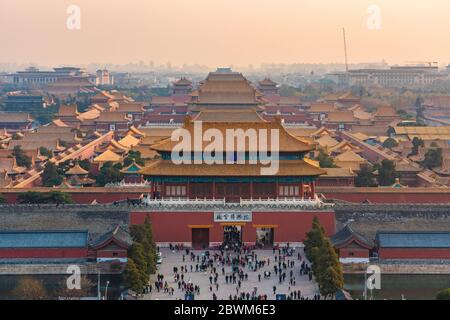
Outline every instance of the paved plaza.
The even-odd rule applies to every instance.
[[[215,284],[210,285],[211,267],[204,271],[195,272],[197,262],[192,262],[189,255],[185,255],[185,250],[175,251],[171,251],[168,249],[161,249],[163,257],[163,262],[159,267],[158,273],[164,275],[164,281],[167,281],[169,287],[174,289],[173,296],[163,290],[157,291],[154,284],[155,278],[152,278],[152,284],[153,288],[152,293],[145,295],[144,299],[161,300],[169,300],[184,299],[185,295],[184,291],[178,288],[178,282],[175,281],[173,268],[177,266],[179,274],[182,266],[186,267],[188,271],[184,273],[184,281],[200,287],[200,294],[195,295],[195,300],[212,300],[215,293],[218,300],[230,300],[230,295],[233,297],[242,293],[253,293],[255,286],[257,289],[257,295],[267,295],[267,300],[275,300],[277,294],[284,294],[288,295],[292,292],[300,290],[302,297],[312,299],[318,292],[317,284],[313,281],[310,281],[308,275],[300,275],[301,263],[305,261],[303,248],[296,248],[292,256],[284,258],[286,262],[290,261],[294,261],[294,266],[285,270],[287,279],[280,284],[279,277],[274,273],[275,257],[279,255],[277,249],[274,255],[273,250],[254,250],[258,260],[270,260],[270,264],[266,264],[255,272],[248,267],[242,268],[243,272],[248,274],[248,279],[241,282],[241,288],[237,291],[238,284],[226,283],[225,276],[233,274],[231,265],[224,265],[226,275],[222,274],[222,266],[215,262],[214,266],[217,268],[218,278],[218,291]],[[290,271],[293,270],[293,277],[295,280],[295,285],[290,285]],[[271,272],[270,278],[264,279],[264,271]],[[203,255],[204,251],[191,250],[196,255]],[[218,251],[209,251],[211,257],[216,253],[221,253]],[[298,253],[300,253],[302,260],[298,260]],[[276,287],[276,294],[272,292],[275,285]],[[260,273],[261,281],[257,280]],[[185,262],[183,262],[183,253],[185,256]],[[194,272],[191,272],[191,265]],[[233,252],[232,256],[237,256]]]

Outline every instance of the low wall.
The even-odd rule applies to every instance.
[[[334,200],[332,199],[355,203],[369,202],[377,203],[450,203],[450,188],[372,188],[340,187],[318,186],[317,192],[323,194],[327,199]],[[57,190],[64,192],[69,193],[75,202],[81,204],[89,204],[95,201],[99,203],[109,203],[128,199],[138,198],[143,194],[149,194],[151,189],[142,187],[136,188],[112,188],[88,187],[86,188],[63,189],[45,188],[9,189],[0,189],[0,194],[4,196],[9,204],[17,203],[17,196],[21,193],[29,191],[46,192]]]
[[[334,200],[339,200],[354,203],[358,203],[367,202],[379,204],[386,203],[384,204],[405,203],[446,203],[450,204],[450,188],[367,188],[345,187],[317,187],[317,192],[323,194],[327,199]]]

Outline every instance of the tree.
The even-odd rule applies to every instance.
[[[375,187],[377,184],[375,180],[375,179],[372,168],[368,165],[362,165],[360,170],[355,178],[355,185],[358,187]]]
[[[15,146],[13,149],[12,155],[16,160],[18,166],[20,166],[25,167],[29,169],[30,168],[32,163],[31,158],[27,156],[20,146]]]
[[[20,279],[17,285],[12,292],[12,296],[20,300],[43,300],[47,298],[47,292],[42,282],[36,279],[27,276]]]
[[[53,157],[53,153],[51,151],[44,147],[40,147],[39,150],[40,150],[40,154],[43,156],[44,156],[48,158],[52,158]]]
[[[115,183],[119,182],[123,179],[123,175],[120,171],[119,166],[113,165],[113,163],[111,162],[106,162],[101,168],[96,180],[97,185],[102,186],[104,186],[109,183]]]
[[[337,269],[330,266],[326,269],[324,271],[321,276],[321,284],[319,290],[321,294],[326,297],[333,296],[335,293],[343,288],[344,282],[342,273]]]
[[[64,192],[58,191],[51,191],[51,192],[45,195],[44,198],[46,202],[44,203],[63,204],[72,204],[73,202],[72,198],[71,198],[70,194]]]
[[[56,295],[61,299],[78,299],[91,296],[93,289],[93,288],[97,285],[86,277],[88,276],[83,276],[85,277],[81,277],[80,285],[80,289],[69,289],[67,286],[67,279],[64,279],[61,283],[59,289],[56,291]]]
[[[126,167],[130,165],[135,161],[137,164],[142,166],[145,165],[145,161],[141,158],[141,154],[139,151],[135,151],[131,150],[128,154],[126,158],[124,160],[124,166]]]
[[[413,145],[411,152],[407,157],[414,156],[418,155],[419,149],[419,148],[424,146],[424,144],[423,140],[417,137],[414,137],[412,141],[412,145]]]
[[[51,187],[62,184],[63,177],[58,173],[58,169],[56,165],[50,161],[49,160],[46,164],[41,177],[42,178],[42,182],[45,187]]]
[[[3,195],[1,193],[0,196],[0,204],[6,204],[7,202],[7,201]]]
[[[385,148],[391,149],[398,146],[398,142],[394,139],[393,138],[389,138],[387,139],[383,142],[382,146]]]
[[[149,275],[148,270],[149,270],[148,265],[146,254],[144,251],[144,248],[142,244],[137,242],[135,242],[129,247],[128,252],[128,257],[132,259],[135,263],[139,271],[141,279],[141,282],[145,285],[147,284],[149,279]]]
[[[305,242],[305,251],[307,258],[312,262],[312,268],[315,279],[318,283],[320,292],[323,296],[327,297],[335,294],[338,290],[342,289],[344,284],[342,267],[339,261],[339,258],[329,238],[326,237],[323,228],[316,216],[313,220],[312,230],[308,233]]]
[[[390,186],[394,184],[396,180],[397,176],[397,174],[395,170],[395,163],[392,161],[386,159],[382,161],[381,165],[378,170],[378,181],[380,186]]]
[[[420,96],[419,95],[416,99],[415,105],[416,111],[416,122],[420,123],[421,122],[423,121],[424,115],[424,109],[422,103],[423,105],[423,98]]]
[[[432,148],[427,151],[425,155],[424,159],[422,162],[422,166],[428,169],[432,169],[436,167],[440,167],[442,165],[443,161],[442,149],[440,148]]]
[[[137,293],[141,293],[145,283],[142,282],[142,278],[141,273],[133,259],[129,258],[128,259],[127,264],[125,269],[122,275],[123,282],[125,287],[128,289],[132,290]]]
[[[48,193],[44,193],[33,191],[29,191],[24,193],[20,193],[17,198],[18,202],[22,204],[69,204],[73,203],[73,202],[69,194],[58,191],[52,191]]]
[[[306,256],[310,261],[314,263],[316,256],[315,258],[314,252],[314,248],[319,248],[321,247],[324,240],[325,234],[325,232],[319,221],[316,215],[313,219],[311,231],[307,233],[304,243],[305,248],[304,248]]]
[[[450,300],[450,288],[448,288],[443,290],[442,290],[438,292],[436,296],[436,300]]]
[[[317,157],[317,161],[319,161],[320,167],[323,168],[332,168],[336,167],[334,163],[334,160],[326,153],[321,149],[319,150],[319,154]]]
[[[145,257],[147,265],[147,273],[148,275],[156,273],[156,260],[157,250],[156,245],[153,239],[153,235],[151,223],[149,218],[146,218],[143,225],[135,225],[131,226],[130,232],[132,237],[135,242],[140,243],[143,247]]]

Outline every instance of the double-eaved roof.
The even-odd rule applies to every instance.
[[[170,160],[162,160],[160,159],[153,162],[140,171],[141,174],[151,176],[204,176],[213,177],[217,176],[228,177],[250,177],[261,176],[262,168],[266,168],[270,165],[264,165],[260,163],[256,164],[213,164],[209,165],[201,164],[188,164],[176,165]],[[324,174],[324,170],[307,163],[303,160],[280,160],[278,164],[279,166],[278,171],[274,176],[292,177],[301,176],[318,176]]]
[[[239,143],[236,143],[234,151],[240,152],[249,151],[257,151],[260,149],[258,145],[259,135],[260,132],[266,132],[267,136],[267,151],[276,144],[272,141],[271,136],[272,130],[278,130],[279,138],[279,152],[308,152],[314,149],[314,146],[303,141],[289,133],[278,120],[276,122],[205,122],[201,123],[201,132],[202,138],[205,132],[211,129],[215,132],[221,134],[223,138],[221,150],[217,147],[215,151],[227,151],[227,133],[235,133],[239,130],[245,133],[256,132],[256,146],[257,150],[254,150],[255,144],[250,143],[247,137],[243,143],[243,149],[239,148]],[[202,141],[201,145],[194,145],[194,135],[198,133],[194,129],[194,123],[188,119],[183,128],[189,131],[192,138],[190,142],[191,148],[190,152],[199,152],[204,151],[206,147],[212,142]],[[179,142],[168,138],[151,146],[151,149],[161,152],[171,152]]]

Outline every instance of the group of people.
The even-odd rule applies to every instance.
[[[274,274],[280,286],[287,286],[287,292],[284,292],[286,299],[298,300],[311,299],[303,294],[300,290],[296,289],[296,276],[309,276],[309,280],[313,281],[310,267],[299,252],[295,259],[294,253],[295,249],[288,246],[273,249],[273,257],[259,257],[253,248],[235,245],[228,247],[221,247],[216,251],[209,251],[195,252],[177,245],[170,245],[171,251],[182,252],[182,259],[183,265],[173,267],[173,282],[180,292],[184,292],[184,298],[193,297],[200,295],[200,285],[193,282],[194,273],[204,273],[208,284],[204,289],[210,292],[213,300],[219,299],[219,286],[234,286],[235,293],[230,294],[230,290],[224,291],[230,295],[220,297],[232,300],[267,300],[267,293],[260,293],[256,286],[249,290],[245,290],[243,284],[251,278],[249,274],[256,275],[258,283],[272,279]],[[174,295],[175,289],[166,282],[163,275],[158,275],[155,285],[158,292],[163,291],[170,296]],[[273,285],[273,294],[277,295],[277,287]],[[321,299],[316,294],[314,300]]]

